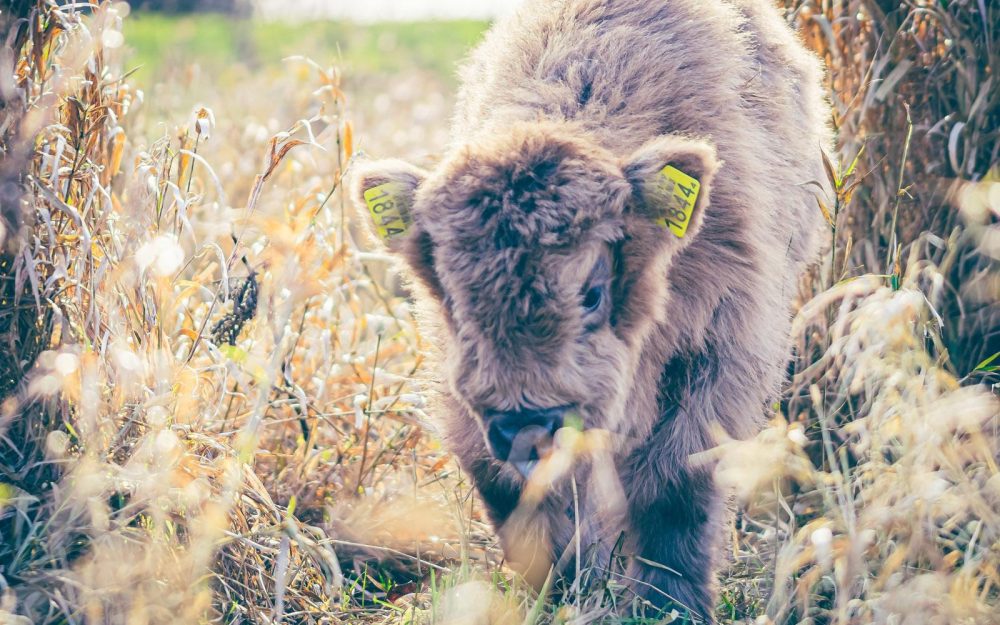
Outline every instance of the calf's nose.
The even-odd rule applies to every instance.
[[[551,445],[555,432],[562,427],[564,415],[568,407],[557,407],[542,409],[528,409],[516,411],[506,411],[486,410],[483,415],[487,425],[487,437],[491,451],[497,459],[509,462],[526,477],[536,463]]]

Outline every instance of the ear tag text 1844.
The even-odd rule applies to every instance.
[[[382,239],[387,239],[404,234],[410,223],[408,195],[403,184],[392,182],[388,182],[371,188],[364,191],[363,195],[372,218],[377,232]]]
[[[676,168],[668,164],[657,175],[656,187],[660,193],[656,194],[664,200],[666,205],[662,207],[662,213],[655,219],[656,223],[669,230],[679,238],[683,238],[686,234],[700,189],[699,181]]]

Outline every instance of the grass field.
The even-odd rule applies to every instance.
[[[158,138],[165,124],[181,124],[193,108],[205,105],[213,110],[224,127],[228,120],[257,121],[272,133],[291,125],[305,113],[303,102],[281,96],[276,86],[309,79],[311,63],[318,63],[337,76],[338,90],[344,94],[343,113],[356,127],[355,148],[375,155],[398,155],[419,160],[433,159],[435,151],[445,144],[450,108],[449,96],[455,88],[457,64],[489,25],[485,22],[467,21],[388,23],[362,26],[333,22],[286,23],[253,21],[218,15],[176,16],[137,12],[124,22],[125,44],[119,55],[133,85],[151,94],[134,123],[144,131],[138,140]]]
[[[633,609],[617,584],[588,569],[594,588],[541,597],[508,570],[468,482],[428,428],[434,409],[420,383],[427,352],[390,263],[358,237],[340,180],[359,151],[432,164],[446,143],[456,63],[488,25],[476,22],[280,25],[224,18],[133,15],[108,2],[88,17],[42,3],[9,41],[17,91],[2,90],[0,200],[0,624],[335,623],[562,624],[672,622]],[[827,64],[839,146],[828,166],[837,194],[823,203],[833,244],[820,266],[803,279],[788,383],[765,431],[753,441],[726,443],[718,478],[735,492],[731,551],[723,572],[717,618],[725,624],[1000,624],[1000,412],[996,396],[1000,345],[1000,168],[999,21],[990,3],[895,3],[855,0],[822,5],[786,0],[790,18]],[[8,202],[14,188],[25,202]]]
[[[347,76],[396,75],[412,71],[429,72],[443,82],[453,86],[455,65],[488,27],[486,22],[453,20],[444,22],[397,23],[392,22],[361,26],[338,22],[316,22],[294,23],[266,22],[209,14],[193,16],[168,16],[152,13],[141,13],[130,16],[123,30],[129,48],[133,49],[126,62],[126,68],[140,67],[133,80],[139,86],[170,79],[171,71],[197,62],[206,73],[223,78],[226,69],[235,64],[242,64],[253,70],[274,69],[284,57],[306,54],[317,61],[335,63]]]

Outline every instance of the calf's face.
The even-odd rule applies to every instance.
[[[443,377],[449,391],[483,433],[490,453],[527,475],[536,460],[550,449],[556,431],[564,426],[628,433],[628,417],[625,412],[637,359],[649,330],[664,310],[670,260],[697,234],[708,199],[710,181],[718,167],[712,147],[700,141],[670,136],[654,139],[623,160],[600,148],[582,133],[562,124],[520,124],[457,149],[429,174],[398,161],[380,161],[362,166],[354,177],[356,202],[365,208],[390,251],[401,255],[414,278],[420,295],[434,304],[442,322]]]

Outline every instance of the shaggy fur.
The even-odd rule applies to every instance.
[[[658,606],[681,605],[712,619],[715,563],[721,548],[724,501],[714,485],[711,467],[691,462],[692,455],[715,446],[719,430],[739,440],[756,434],[781,382],[788,353],[789,310],[799,274],[816,255],[822,223],[813,182],[825,180],[820,153],[829,144],[828,110],[821,94],[821,69],[766,0],[528,0],[518,13],[495,26],[464,68],[452,144],[442,162],[429,173],[394,160],[367,164],[355,175],[355,196],[377,184],[395,180],[410,192],[411,229],[387,244],[410,268],[426,331],[437,336],[442,348],[440,429],[477,485],[510,559],[530,573],[566,561],[579,515],[582,547],[591,564],[623,563],[622,582]],[[484,441],[483,411],[572,406],[586,428],[610,432],[612,459],[577,468],[578,508],[563,483],[527,514],[516,512],[524,480],[508,466],[493,459]],[[703,186],[686,237],[680,239],[653,222],[665,203],[652,181],[667,163],[699,179]],[[580,305],[600,263],[608,266],[609,296],[595,312]],[[621,507],[610,506],[595,484],[607,464],[613,467],[622,488]]]

